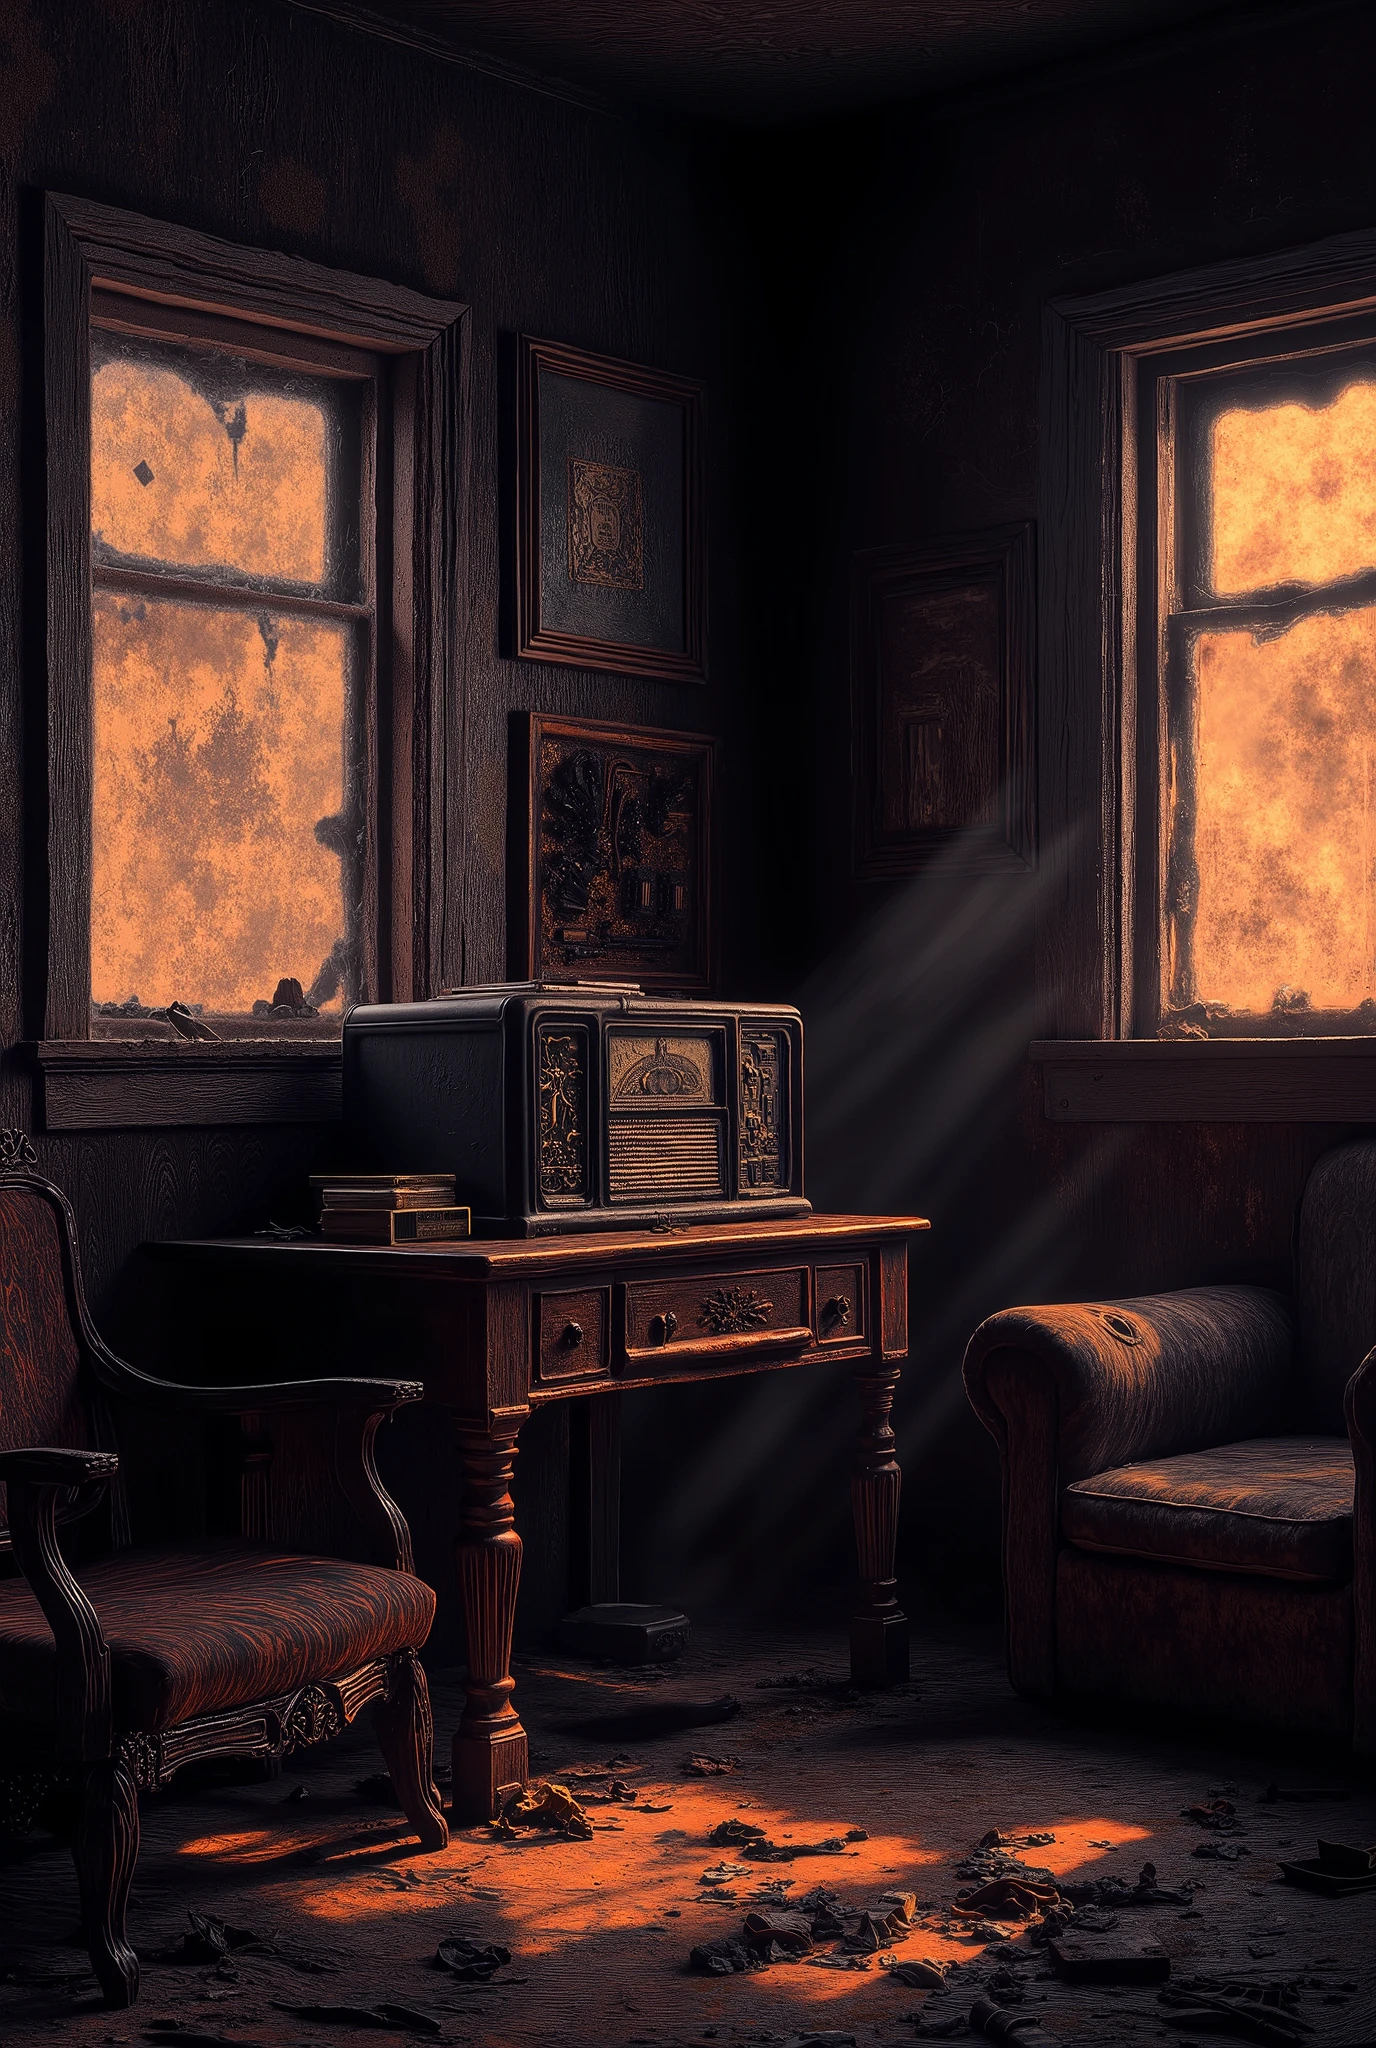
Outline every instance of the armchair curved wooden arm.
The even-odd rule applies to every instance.
[[[56,1649],[57,1675],[55,1750],[62,1762],[85,1762],[108,1756],[111,1745],[110,1657],[96,1612],[65,1563],[57,1541],[56,1512],[59,1497],[66,1489],[105,1484],[117,1474],[120,1460],[113,1453],[49,1447],[28,1447],[0,1452],[0,1480],[7,1485],[11,1541],[18,1564],[52,1632]]]
[[[167,1381],[133,1367],[117,1356],[91,1331],[88,1352],[94,1376],[107,1394],[133,1405],[193,1421],[250,1419],[256,1428],[265,1418],[316,1411],[325,1425],[318,1433],[322,1464],[331,1470],[378,1562],[409,1573],[415,1567],[407,1521],[383,1484],[374,1458],[380,1425],[401,1407],[421,1400],[425,1389],[417,1381],[352,1378],[201,1387]]]

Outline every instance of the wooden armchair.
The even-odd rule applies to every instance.
[[[138,1792],[156,1789],[192,1760],[235,1754],[270,1760],[337,1733],[368,1703],[399,1801],[426,1849],[442,1848],[449,1838],[432,1774],[433,1732],[427,1686],[417,1654],[433,1623],[434,1592],[414,1575],[407,1523],[381,1485],[372,1456],[381,1419],[423,1392],[416,1382],[348,1379],[218,1388],[183,1387],[147,1376],[110,1353],[91,1324],[82,1289],[72,1213],[60,1190],[37,1175],[27,1139],[0,1133],[0,1479],[7,1495],[7,1531],[0,1532],[0,1558],[11,1551],[19,1572],[0,1579],[0,1824],[24,1828],[42,1819],[70,1826],[86,1940],[107,2005],[123,2008],[137,1997],[139,1966],[125,1935],[125,1910],[139,1843]],[[250,1417],[259,1485],[278,1419],[305,1416],[378,1562],[367,1565],[242,1539],[189,1547],[132,1548],[107,1396],[195,1419]],[[86,1516],[90,1559],[69,1569],[58,1535]]]

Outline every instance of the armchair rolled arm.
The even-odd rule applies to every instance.
[[[1350,1379],[1345,1390],[1344,1411],[1353,1454],[1355,1477],[1353,1542],[1354,1554],[1354,1748],[1359,1755],[1376,1757],[1376,1349],[1372,1349]]]
[[[988,1318],[969,1341],[962,1370],[971,1404],[999,1447],[1002,1483],[1006,1645],[1010,1677],[1017,1690],[1047,1696],[1055,1691],[1055,1589],[1060,1487],[1127,1461],[1190,1450],[1263,1432],[1279,1420],[1292,1374],[1293,1334],[1289,1303],[1268,1289],[1219,1286],[1122,1301],[1010,1309]]]
[[[0,1453],[0,1477],[7,1485],[10,1534],[16,1560],[54,1635],[57,1670],[55,1740],[58,1756],[67,1761],[92,1761],[110,1755],[112,1735],[109,1655],[97,1615],[63,1559],[57,1539],[56,1512],[59,1495],[70,1488],[107,1482],[117,1474],[120,1462],[114,1453],[28,1446]]]
[[[1121,1301],[1009,1309],[985,1320],[969,1342],[964,1363],[965,1383],[974,1409],[1002,1446],[1007,1426],[997,1384],[1017,1368],[1010,1359],[991,1373],[994,1362],[1012,1353],[1043,1381],[1055,1411],[1053,1435],[1059,1482],[1063,1485],[1131,1460],[1171,1455],[1266,1432],[1282,1417],[1293,1374],[1293,1323],[1288,1301],[1269,1289],[1222,1285]]]

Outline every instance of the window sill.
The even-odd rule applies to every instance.
[[[1030,1058],[1042,1069],[1045,1114],[1052,1121],[1119,1122],[1376,1122],[1376,1037],[1330,1037],[1326,1038],[1102,1041],[1033,1041]]]
[[[341,1052],[339,1042],[288,1040],[229,1041],[213,1044],[165,1040],[44,1041],[29,1047],[39,1075],[43,1127],[50,1131],[130,1128],[334,1122],[341,1115]]]

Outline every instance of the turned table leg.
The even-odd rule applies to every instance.
[[[897,1604],[894,1570],[902,1473],[895,1457],[895,1439],[889,1419],[899,1368],[886,1366],[879,1370],[861,1368],[854,1372],[861,1409],[861,1423],[852,1471],[852,1499],[859,1573],[859,1600],[850,1633],[852,1683],[858,1687],[880,1687],[908,1678],[908,1621]]]
[[[453,1818],[458,1825],[492,1820],[510,1794],[523,1788],[528,1774],[527,1736],[510,1700],[515,1686],[509,1668],[522,1550],[509,1489],[516,1452],[517,1423],[500,1436],[460,1424],[457,1437],[465,1487],[457,1560],[467,1642],[466,1704],[453,1744]]]

